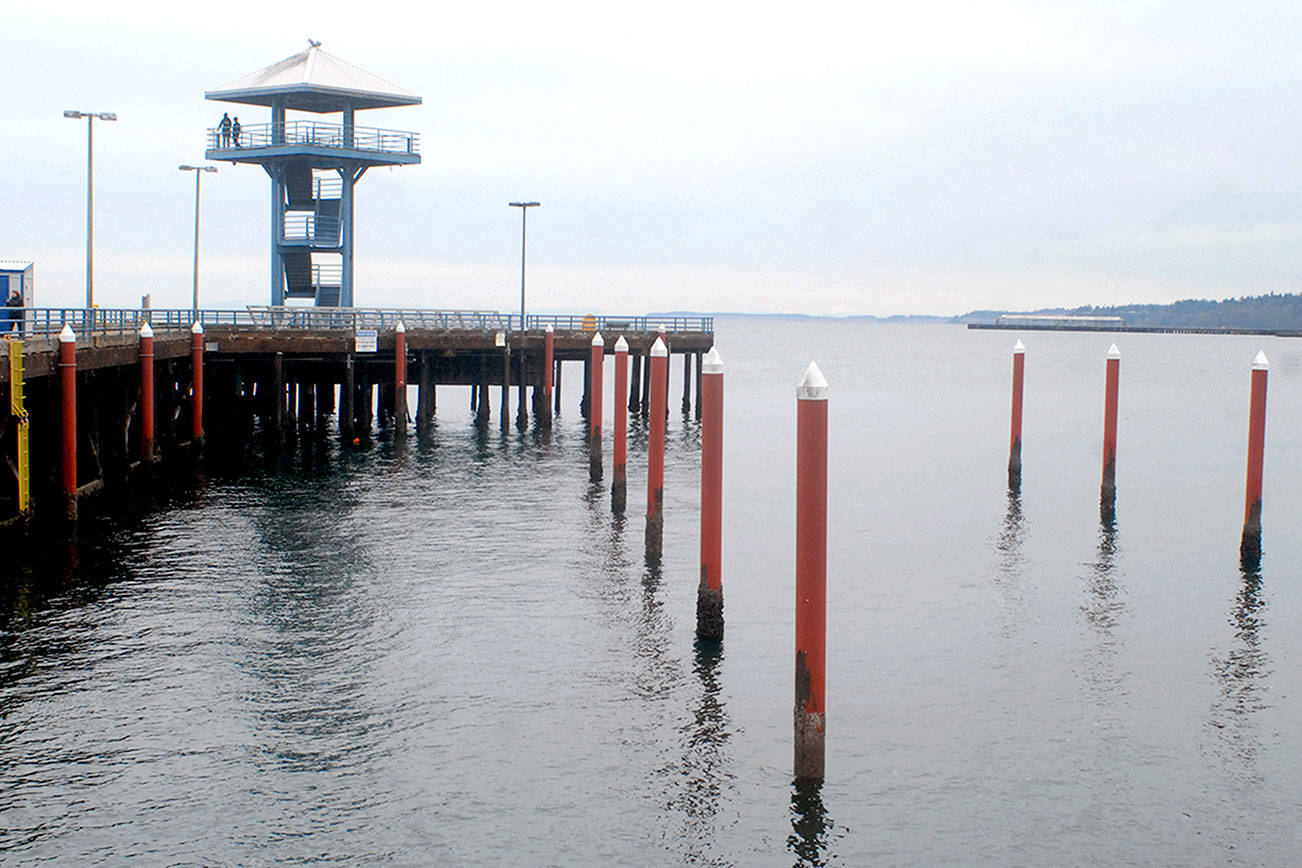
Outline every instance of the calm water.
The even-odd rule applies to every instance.
[[[555,433],[475,434],[465,390],[440,390],[438,429],[428,443],[265,461],[87,522],[75,545],[9,556],[0,596],[0,861],[231,865],[323,863],[418,865],[1294,864],[1302,843],[1302,341],[1262,338],[1123,335],[1117,520],[1109,529],[1098,518],[1104,355],[1113,336],[970,332],[957,327],[721,318],[717,327],[727,369],[725,563],[726,641],[716,654],[694,648],[699,431],[678,414],[680,369],[671,370],[664,565],[649,570],[642,559],[645,432],[633,430],[628,519],[611,517],[608,488],[589,486],[574,364]],[[821,790],[794,790],[790,777],[793,657],[794,383],[815,357],[832,385],[829,587],[828,778]],[[1249,366],[1260,347],[1271,357],[1262,571],[1239,570]],[[1011,498],[1005,479],[1010,348],[1019,335],[1028,345],[1023,491]]]

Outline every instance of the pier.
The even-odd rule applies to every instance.
[[[404,434],[412,423],[420,435],[436,416],[438,386],[469,386],[476,423],[487,428],[495,419],[501,428],[550,425],[551,413],[545,396],[565,363],[592,364],[592,338],[597,332],[624,340],[631,358],[647,357],[658,336],[664,335],[671,355],[681,357],[686,389],[695,384],[695,410],[699,419],[701,358],[713,344],[713,319],[708,317],[582,316],[509,315],[491,311],[257,306],[232,310],[91,309],[26,309],[21,329],[0,343],[0,385],[9,400],[14,394],[11,371],[21,370],[21,391],[30,448],[20,457],[18,415],[11,413],[0,429],[8,469],[0,486],[0,521],[11,523],[57,511],[55,505],[66,498],[70,517],[80,499],[156,467],[185,466],[171,460],[200,454],[203,449],[240,449],[257,426],[271,449],[301,438],[337,435],[346,446],[365,444],[377,429]],[[60,370],[60,335],[75,348],[73,368]],[[401,380],[417,391],[410,405],[394,385]],[[401,367],[396,352],[401,336],[404,352]],[[11,356],[21,346],[21,369]]]

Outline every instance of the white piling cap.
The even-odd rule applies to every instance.
[[[65,343],[75,343],[76,339],[76,335],[69,325],[65,323],[60,333],[59,338],[60,342]]]
[[[617,353],[627,353],[629,350],[629,346],[622,333],[614,346],[614,351]]]
[[[152,338],[154,334],[149,322],[146,321],[142,326],[139,332],[139,336],[142,338]]]
[[[1269,366],[1269,363],[1264,351],[1259,351],[1254,359],[1253,366],[1253,370],[1267,370]]]
[[[550,324],[546,326],[545,331],[546,334],[554,334],[554,326]]]
[[[797,392],[798,399],[823,400],[828,399],[828,383],[815,362],[811,361],[798,385]]]
[[[667,347],[661,337],[657,337],[650,351],[650,356],[655,357],[667,357],[668,353]]]
[[[1110,347],[1107,353],[1107,359],[1121,359],[1121,354],[1115,342]]]
[[[400,319],[395,327],[395,333],[401,333],[405,334],[406,330],[404,322]]]
[[[1013,349],[1014,354],[1025,354],[1026,348],[1022,341],[1019,339],[1016,343]]]
[[[660,335],[666,335],[666,328],[663,323],[659,325],[657,330]]]
[[[716,348],[712,346],[705,356],[702,358],[701,367],[702,374],[722,374],[724,371],[724,361]]]
[[[191,331],[193,335],[201,335],[205,332],[200,322],[197,320],[193,323]]]
[[[598,346],[604,346],[604,339],[599,331],[595,333],[591,343],[593,347]]]

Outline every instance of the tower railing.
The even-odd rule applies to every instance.
[[[238,139],[232,134],[224,137],[219,126],[207,129],[207,150],[240,150],[292,146],[310,146],[322,148],[376,152],[381,153],[419,155],[419,133],[370,127],[353,127],[352,142],[346,144],[345,127],[341,124],[325,123],[316,121],[294,120],[279,124],[269,123],[242,125]]]

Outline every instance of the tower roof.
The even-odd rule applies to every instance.
[[[421,104],[420,97],[322,50],[316,42],[310,41],[310,48],[260,70],[236,79],[216,90],[205,92],[205,99],[247,104],[270,106],[275,98],[282,100],[286,109],[319,113],[341,112],[346,108],[362,109]]]

